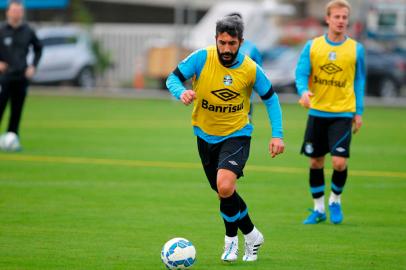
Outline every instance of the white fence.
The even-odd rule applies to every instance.
[[[158,47],[180,42],[189,30],[187,27],[177,27],[173,25],[125,24],[94,24],[92,31],[93,38],[99,40],[103,48],[111,54],[114,64],[113,68],[107,71],[102,79],[101,83],[109,85],[121,86],[129,83],[133,80],[135,72],[144,72],[147,61],[147,53],[149,48],[154,47]]]

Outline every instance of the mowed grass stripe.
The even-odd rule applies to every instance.
[[[118,166],[137,167],[152,167],[159,168],[182,169],[200,169],[202,165],[198,163],[178,162],[156,161],[130,160],[114,159],[91,158],[73,157],[42,156],[12,154],[6,154],[4,155],[0,155],[0,160],[9,161],[36,162],[61,163],[64,164],[81,164],[104,165]],[[307,168],[282,167],[251,165],[247,165],[247,170],[258,172],[290,173],[295,174],[302,174],[307,172]],[[379,177],[406,178],[406,172],[381,171],[359,170],[351,170],[351,175],[365,177]]]

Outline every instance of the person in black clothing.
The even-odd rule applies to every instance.
[[[1,82],[0,97],[0,124],[8,101],[10,100],[11,109],[9,125],[7,134],[11,134],[17,138],[18,149],[19,147],[18,135],[20,121],[24,103],[26,97],[29,81],[34,74],[42,53],[42,45],[32,28],[23,20],[25,11],[23,4],[19,1],[11,0],[6,11],[6,22],[0,26],[0,78]],[[27,54],[32,46],[34,53],[33,62],[27,65]]]

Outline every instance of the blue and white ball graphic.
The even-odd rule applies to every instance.
[[[188,240],[184,238],[173,238],[164,244],[161,253],[161,257],[162,261],[168,269],[189,269],[194,263],[196,259],[196,251],[194,245]]]

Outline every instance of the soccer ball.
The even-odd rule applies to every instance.
[[[13,132],[7,132],[7,133],[0,136],[0,149],[5,151],[9,151],[11,152],[20,150],[20,144],[18,138],[18,136]]]
[[[171,270],[176,269],[188,269],[194,264],[196,255],[196,251],[194,246],[191,242],[184,238],[173,238],[164,244],[161,253],[161,258],[166,267]]]

